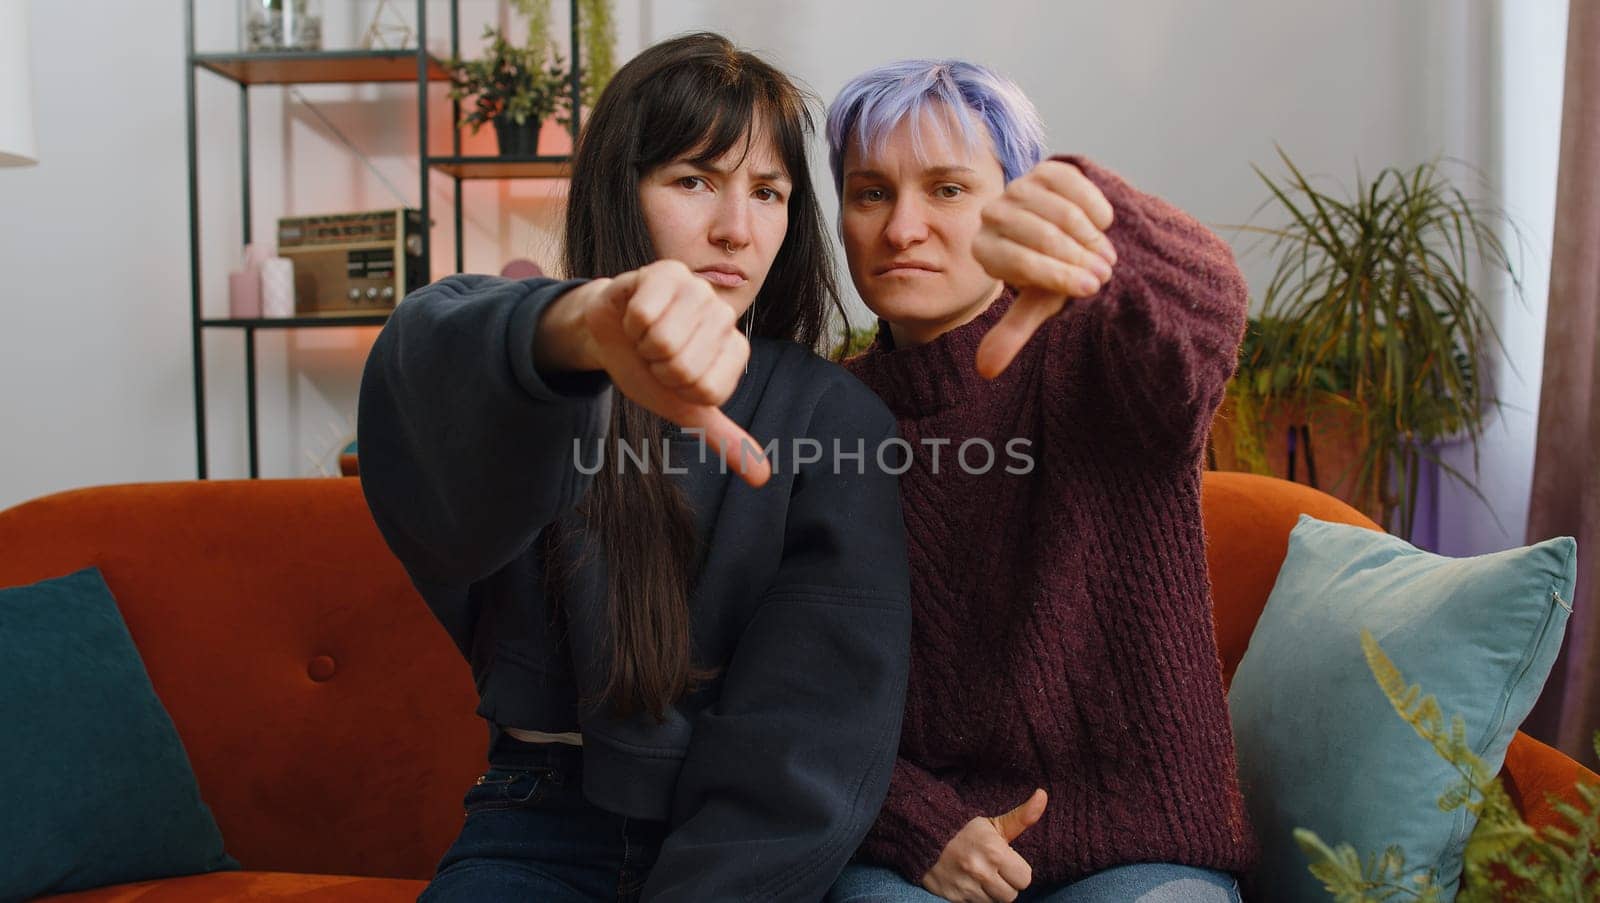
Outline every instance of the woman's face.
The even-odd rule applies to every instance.
[[[908,117],[892,130],[883,146],[862,155],[856,141],[849,141],[843,161],[841,232],[852,279],[867,306],[890,324],[897,344],[920,344],[975,318],[1003,289],[975,260],[970,246],[981,224],[981,207],[1004,191],[1004,172],[990,147],[989,135],[980,123],[982,142],[974,152],[951,138],[958,133],[953,115],[941,106],[928,105],[918,121]]]
[[[764,129],[757,127],[748,143],[736,142],[724,155],[705,165],[682,158],[659,166],[640,178],[639,199],[647,228],[659,258],[679,260],[712,285],[719,297],[742,315],[756,298],[785,239],[788,223],[788,203],[793,186],[775,146]]]

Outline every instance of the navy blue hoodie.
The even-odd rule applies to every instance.
[[[669,428],[669,462],[693,509],[704,558],[689,603],[696,664],[718,669],[716,677],[675,704],[663,725],[646,715],[624,718],[576,702],[601,695],[608,669],[604,553],[573,508],[589,487],[599,443],[607,438],[613,391],[604,373],[569,374],[546,380],[533,366],[534,335],[543,309],[576,283],[466,275],[446,278],[414,293],[398,305],[370,352],[359,393],[358,430],[363,490],[381,533],[470,665],[480,696],[479,714],[497,726],[583,734],[583,789],[590,802],[621,815],[667,821],[670,830],[644,891],[645,900],[819,900],[855,850],[883,802],[896,753],[907,679],[910,620],[906,555],[893,448],[880,459],[879,445],[898,436],[894,419],[879,399],[845,371],[790,342],[753,339],[749,371],[722,410],[763,444],[778,440],[772,479],[759,490],[747,485],[694,436]],[[550,617],[537,538],[556,521],[573,540],[560,546],[571,567],[560,618]]]

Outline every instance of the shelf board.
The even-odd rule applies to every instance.
[[[383,325],[390,315],[389,311],[368,313],[316,315],[289,317],[259,318],[208,318],[201,321],[201,326],[212,327],[255,329],[314,328]]]
[[[569,177],[571,169],[570,157],[563,156],[515,157],[488,156],[484,157],[429,157],[428,163],[430,167],[460,179],[564,179]]]
[[[377,82],[415,82],[417,78],[417,52],[413,50],[352,51],[229,53],[196,54],[192,58],[193,64],[241,84],[372,83]],[[429,56],[429,81],[441,81],[449,79],[441,60]]]

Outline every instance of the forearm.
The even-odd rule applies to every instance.
[[[1079,158],[1069,158],[1099,187],[1113,206],[1116,220],[1106,234],[1117,248],[1118,260],[1111,280],[1097,296],[1069,305],[1069,315],[1085,317],[1096,340],[1088,346],[1105,355],[1095,367],[1109,395],[1124,406],[1130,418],[1150,423],[1167,436],[1191,441],[1203,436],[1226,383],[1235,369],[1248,306],[1248,290],[1227,243],[1184,212],[1158,198],[1138,191],[1113,173]]]
[[[532,352],[537,370],[545,374],[603,370],[595,351],[593,339],[584,320],[588,304],[604,303],[603,290],[611,281],[599,278],[572,289],[550,303],[541,315],[535,335]]]
[[[598,442],[609,420],[610,390],[602,374],[571,374],[559,390],[544,381],[535,368],[532,351],[542,308],[571,285],[552,282],[526,284],[482,277],[450,277],[402,301],[376,341],[365,368],[358,403],[358,428],[363,488],[374,518],[390,547],[415,578],[441,584],[466,583],[490,574],[528,546],[539,530],[581,497],[589,481],[575,466],[573,442]]]

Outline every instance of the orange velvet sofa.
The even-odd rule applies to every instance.
[[[239,900],[413,901],[462,823],[461,796],[482,767],[486,736],[468,669],[379,537],[354,478],[245,481],[201,481],[104,486],[51,494],[0,513],[0,586],[16,586],[98,565],[114,593],[159,695],[172,715],[227,847],[245,870],[129,884],[48,898],[83,903]],[[1231,679],[1284,556],[1289,532],[1299,514],[1372,526],[1362,515],[1326,494],[1266,476],[1207,473],[1204,500],[1219,641],[1226,675]],[[1511,747],[1503,774],[1532,824],[1554,821],[1546,790],[1575,802],[1574,782],[1599,779],[1566,756],[1519,733]]]

